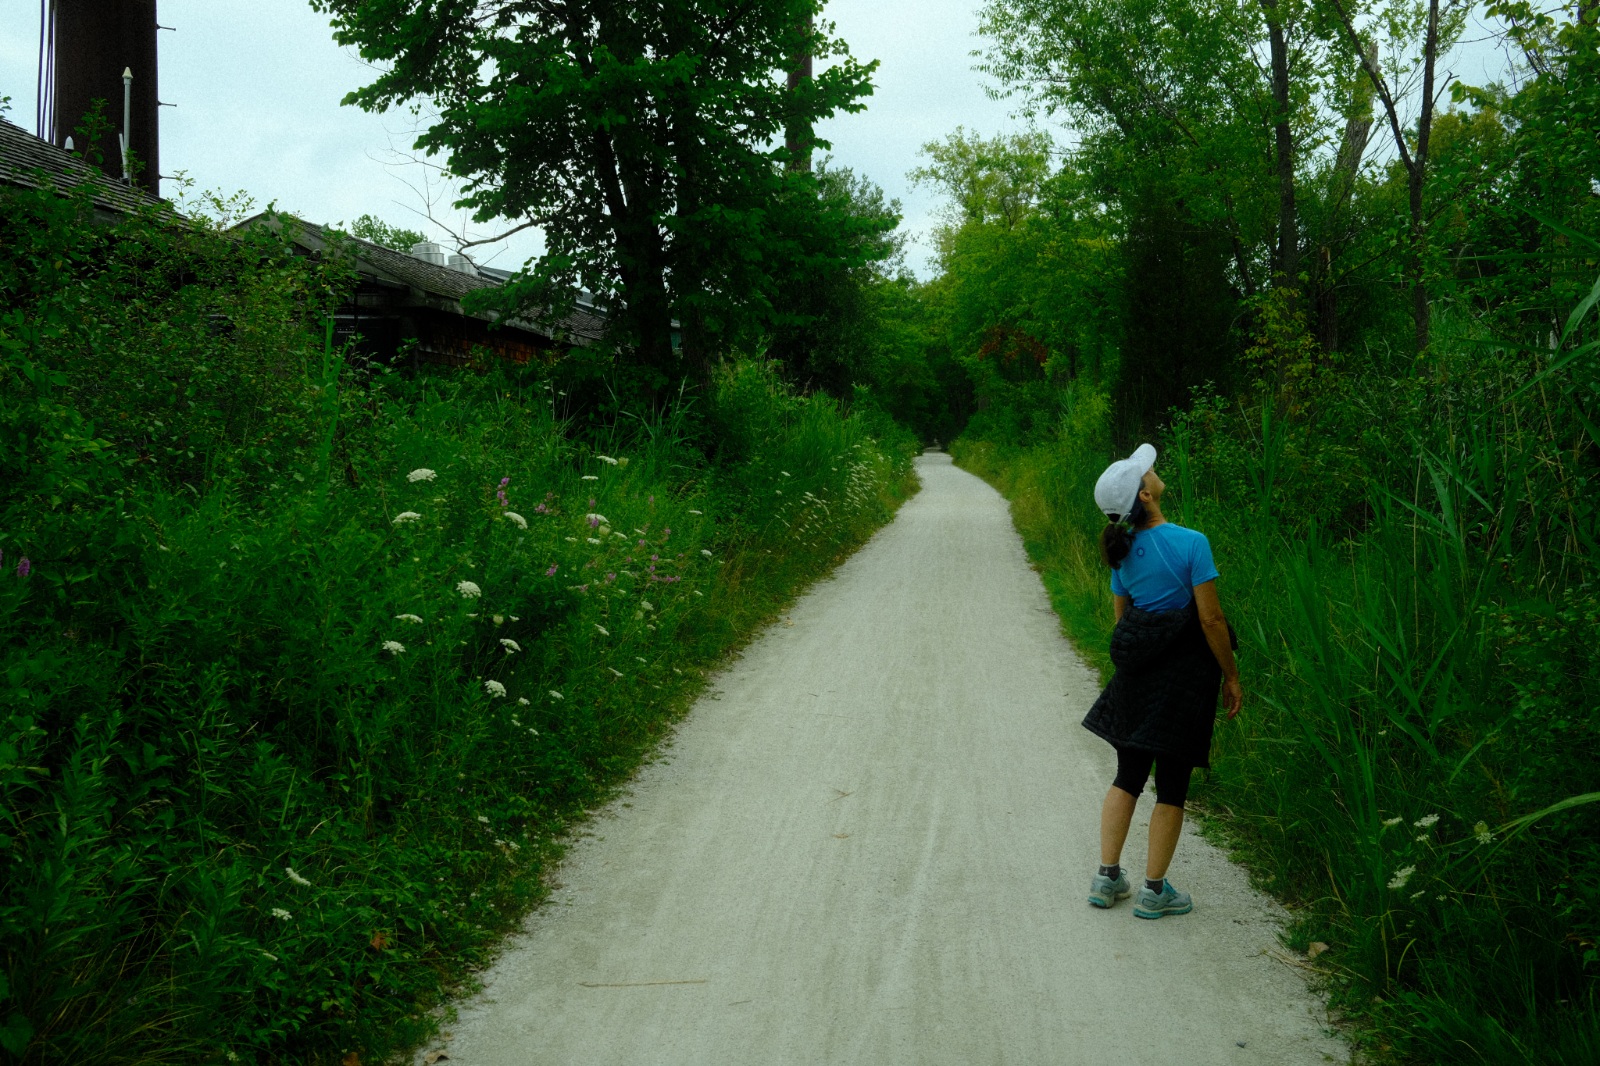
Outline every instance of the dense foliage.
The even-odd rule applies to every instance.
[[[225,236],[199,222],[154,217],[96,226],[86,194],[5,192],[0,212],[0,668],[0,1045],[7,1062],[371,1062],[420,1038],[436,1005],[536,900],[563,826],[627,772],[698,687],[703,668],[883,521],[908,489],[912,442],[873,410],[848,418],[831,398],[795,396],[763,365],[726,363],[708,388],[652,422],[563,423],[550,368],[415,376],[350,366],[319,325],[349,280],[337,260],[307,264],[269,236]]]

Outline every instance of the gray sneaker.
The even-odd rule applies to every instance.
[[[1178,891],[1169,881],[1163,880],[1163,890],[1159,893],[1154,892],[1146,885],[1139,888],[1133,912],[1136,917],[1147,919],[1156,919],[1170,915],[1180,915],[1189,913],[1193,907],[1191,895]]]
[[[1097,872],[1092,879],[1088,896],[1088,900],[1092,905],[1104,909],[1112,907],[1116,901],[1128,898],[1132,893],[1131,886],[1125,872],[1119,872],[1119,876],[1114,880]]]

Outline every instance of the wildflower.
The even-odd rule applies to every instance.
[[[545,577],[554,577],[558,569],[558,564],[552,564],[545,573]]]
[[[595,627],[602,635],[610,637],[609,631],[603,626],[597,623],[596,622]]]
[[[713,557],[713,553],[709,550],[705,549],[701,549],[700,554],[708,559]]]
[[[620,457],[617,461],[617,465],[624,468],[628,465],[629,461],[628,457]]]
[[[491,679],[484,682],[484,687],[487,694],[492,697],[501,698],[505,697],[507,693],[504,685],[498,681]]]
[[[595,458],[608,464],[613,466],[618,465],[618,460],[609,456],[597,454]]]
[[[270,912],[272,916],[278,919],[286,921],[290,920],[292,916],[290,912],[282,908],[272,908]]]
[[[613,668],[609,667],[607,669],[616,677],[620,678],[624,675],[619,671]]]
[[[600,538],[604,538],[612,535],[612,531],[609,525],[602,525],[595,531]]]
[[[556,700],[564,700],[564,697],[562,693],[556,690],[549,690],[549,695]]]
[[[1440,817],[1436,812],[1419,819],[1414,823],[1415,827],[1420,828],[1430,828],[1439,822]]]
[[[503,516],[506,520],[511,522],[520,529],[527,529],[527,522],[525,518],[516,512],[505,511]]]
[[[1485,822],[1481,821],[1475,824],[1473,831],[1475,838],[1480,845],[1486,845],[1492,841],[1493,835]]]
[[[584,538],[587,542],[593,545],[598,545],[602,543],[601,539],[594,537]]]
[[[531,705],[531,701],[524,697],[519,697],[518,701],[518,705],[525,706]]]
[[[395,616],[395,620],[405,621],[414,624],[423,624],[424,620],[419,616],[414,614],[406,613]]]
[[[596,499],[591,497],[588,501],[588,507],[590,511],[593,511],[596,505]]]
[[[579,480],[590,481],[597,481],[598,477],[594,475],[583,475]]]
[[[576,543],[578,538],[571,536],[567,536],[565,539],[567,542]]]
[[[471,599],[480,597],[482,593],[481,588],[475,583],[469,580],[459,581],[456,587],[457,592],[464,598]]]
[[[585,515],[586,520],[592,528],[598,527],[602,525],[609,525],[609,520],[602,514],[592,512]]]
[[[1408,882],[1417,869],[1413,865],[1409,865],[1398,870],[1388,883],[1388,888],[1396,890],[1403,888]]]
[[[508,638],[499,638],[499,643],[506,649],[508,653],[516,653],[522,650],[515,640]]]
[[[636,656],[636,661],[642,664],[647,664],[647,660],[641,657]]]
[[[392,524],[397,525],[417,521],[422,517],[419,512],[410,511],[400,512],[392,521]]]
[[[477,821],[484,824],[490,824],[490,819],[485,816],[480,815],[476,817]]]
[[[402,644],[393,640],[387,640],[382,643],[382,650],[398,655],[403,654],[406,650]]]
[[[1392,827],[1399,824],[1404,820],[1401,817],[1397,816],[1392,818],[1384,820],[1382,824],[1385,827]]]
[[[285,867],[285,873],[289,880],[293,883],[300,886],[307,887],[311,887],[311,882],[298,873],[291,867]]]
[[[703,515],[703,511],[692,509],[688,511],[689,514],[699,516]]]
[[[497,614],[491,616],[493,623],[498,626],[504,623],[504,616]]]
[[[605,576],[605,582],[609,584],[615,581],[617,576],[615,572],[609,573]]]
[[[411,471],[407,476],[408,482],[415,483],[421,481],[432,481],[436,479],[436,472],[428,468],[418,468]]]
[[[654,611],[655,609],[653,605],[647,600],[641,602],[641,608],[646,611]]]

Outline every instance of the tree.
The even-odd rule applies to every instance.
[[[351,93],[345,101],[373,111],[403,104],[431,108],[435,117],[415,143],[420,150],[444,155],[448,170],[465,184],[460,202],[478,221],[507,220],[512,231],[539,227],[547,249],[495,296],[507,310],[560,312],[581,285],[610,306],[618,345],[627,347],[644,388],[656,394],[685,367],[673,338],[677,319],[690,361],[706,359],[719,337],[744,327],[774,304],[772,286],[789,242],[772,228],[773,217],[817,203],[814,174],[784,167],[792,156],[783,136],[840,111],[861,111],[873,66],[856,63],[829,23],[814,22],[821,0],[313,0],[314,7],[333,16],[336,39],[388,68],[370,85]],[[787,77],[797,55],[831,60],[823,71],[790,86]],[[849,254],[843,246],[822,251],[823,256]]]
[[[420,232],[393,226],[370,214],[364,214],[351,223],[349,230],[351,235],[393,250],[409,253],[416,244],[426,241],[426,237]]]

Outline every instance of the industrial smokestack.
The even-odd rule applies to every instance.
[[[128,149],[139,167],[133,183],[159,196],[159,126],[156,0],[54,0],[53,143],[64,148],[97,99],[104,102],[103,114],[110,127],[94,145],[80,139],[79,150],[88,157],[98,150],[104,171],[120,176],[123,156],[120,134],[129,134]],[[131,74],[124,107],[124,70]],[[118,120],[126,113],[126,127],[118,129]]]

